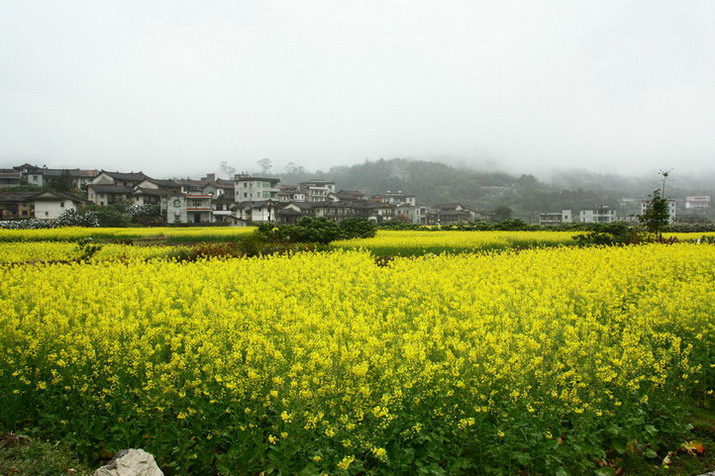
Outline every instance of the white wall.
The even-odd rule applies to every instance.
[[[65,211],[69,209],[76,209],[75,204],[70,200],[37,200],[35,203],[35,218],[43,220],[57,219]]]

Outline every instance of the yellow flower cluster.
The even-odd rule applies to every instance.
[[[35,423],[48,437],[67,438],[88,448],[100,441],[112,450],[137,444],[176,464],[176,472],[201,474],[218,467],[225,473],[249,473],[277,467],[284,473],[354,471],[382,466],[384,472],[400,472],[419,459],[421,465],[467,464],[470,454],[480,454],[480,460],[552,475],[555,450],[561,461],[595,461],[594,454],[582,452],[608,429],[641,421],[628,431],[642,441],[673,426],[666,416],[714,388],[712,341],[715,337],[715,246],[683,244],[604,248],[556,248],[487,255],[469,254],[398,258],[381,267],[368,252],[341,251],[227,260],[116,262],[0,267],[0,420],[10,427]],[[529,459],[511,460],[519,443],[529,447]]]

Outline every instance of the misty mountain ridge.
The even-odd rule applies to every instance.
[[[335,181],[337,189],[364,191],[370,195],[390,191],[400,191],[415,195],[418,204],[430,206],[435,204],[456,202],[482,210],[491,210],[498,206],[510,206],[518,213],[531,213],[564,209],[587,209],[599,205],[618,206],[623,197],[644,197],[660,186],[662,177],[655,170],[651,177],[624,176],[615,174],[605,174],[582,170],[562,170],[546,173],[541,180],[530,174],[514,174],[506,172],[477,170],[466,166],[457,166],[433,161],[396,158],[390,159],[369,160],[350,166],[336,166],[326,171],[309,172],[301,168],[299,173],[277,173],[272,175],[280,178],[283,184],[293,184],[312,179],[325,179]],[[697,177],[679,176],[674,170],[668,179],[666,195],[679,198],[689,195],[715,195],[715,177],[712,173]]]

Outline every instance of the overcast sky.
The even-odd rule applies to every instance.
[[[223,160],[242,170],[255,170],[257,160],[268,156],[279,172],[291,161],[312,169],[385,157],[444,158],[480,167],[495,166],[506,170],[535,172],[542,168],[578,168],[625,173],[650,173],[664,167],[689,171],[715,167],[715,1],[637,1],[507,1],[333,0],[119,1],[3,0],[0,4],[0,167],[29,162],[51,166],[137,170],[160,176],[184,175],[216,170]]]

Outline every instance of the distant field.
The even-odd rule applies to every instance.
[[[254,230],[254,227],[186,227],[179,228],[159,227],[137,228],[94,228],[69,227],[65,228],[26,230],[0,230],[0,242],[27,241],[76,241],[87,238],[107,240],[163,238],[170,242],[231,241]]]
[[[19,263],[62,262],[83,259],[92,262],[115,260],[129,261],[159,258],[169,259],[181,251],[188,251],[188,247],[179,245],[157,246],[137,246],[108,243],[101,244],[98,251],[88,256],[86,249],[74,242],[42,241],[38,242],[12,242],[0,243],[0,264]]]
[[[430,253],[455,252],[467,252],[555,246],[576,244],[573,238],[578,232],[525,231],[384,231],[380,230],[375,237],[371,238],[335,241],[331,246],[343,249],[363,249],[378,255],[387,255],[412,256]]]

